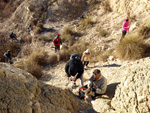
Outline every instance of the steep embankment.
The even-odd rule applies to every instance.
[[[72,94],[72,92],[67,89],[63,90],[59,88],[52,86],[44,84],[39,81],[34,77],[30,74],[22,70],[21,70],[9,65],[10,64],[5,64],[1,63],[0,66],[0,93],[0,112],[3,113],[9,112],[12,113],[43,113],[66,113],[84,111],[82,110],[88,109],[86,108],[91,106],[87,105]]]
[[[124,112],[136,113],[143,112],[149,112],[150,106],[150,96],[149,98],[150,91],[149,87],[150,87],[149,83],[150,73],[149,69],[150,63],[149,64],[150,58],[146,58],[135,61],[109,61],[105,63],[101,63],[91,64],[90,63],[89,68],[84,71],[84,83],[85,85],[92,74],[93,70],[97,68],[101,70],[102,74],[106,77],[108,81],[108,85],[106,93],[100,97],[95,100],[92,101],[92,105],[95,111],[102,113],[110,113],[115,112],[113,113]],[[59,65],[55,67],[50,69],[51,70],[50,72],[47,68],[47,75],[43,76],[42,80],[44,83],[59,87],[62,89],[71,88],[71,82],[68,82],[64,69],[65,64],[59,64]],[[74,93],[78,95],[78,87],[77,88],[72,90],[73,92]],[[81,81],[77,80],[77,81],[77,85],[79,86]]]

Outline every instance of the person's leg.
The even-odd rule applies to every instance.
[[[125,36],[126,35],[126,31],[124,31],[126,30],[122,31],[122,36],[120,40],[121,42],[122,40]]]
[[[57,51],[57,46],[55,46],[55,49],[54,47],[55,50],[55,54]]]
[[[82,88],[84,84],[83,83],[83,73],[80,78],[80,85]]]
[[[88,66],[89,62],[88,60],[86,63],[86,66]]]
[[[83,65],[85,66],[86,65],[86,61],[83,61]]]

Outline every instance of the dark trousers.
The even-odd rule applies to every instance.
[[[60,46],[55,46],[55,52],[56,52],[60,50]]]
[[[89,62],[90,61],[84,61],[84,66],[88,66]]]
[[[125,36],[127,32],[124,30],[122,32],[122,36],[120,40],[121,42],[122,40]]]

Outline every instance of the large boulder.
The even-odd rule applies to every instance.
[[[115,95],[111,102],[111,105],[114,110],[115,108],[115,111],[125,113],[146,113],[150,112],[150,83],[149,85],[150,77],[150,63],[149,65],[150,58],[146,58],[148,59],[142,59],[138,61],[134,62],[136,63],[132,65],[128,68],[127,67],[127,72],[125,75],[124,80],[123,78],[121,84],[117,86],[117,91],[116,89]]]
[[[29,73],[20,69],[18,69],[8,64],[0,63],[0,109],[0,113],[49,113],[67,113],[74,112],[76,113],[84,110],[90,106],[88,103],[88,105],[86,104],[75,96],[71,91],[67,89],[63,90],[59,88],[57,88],[53,86],[47,85],[39,81],[33,76]]]

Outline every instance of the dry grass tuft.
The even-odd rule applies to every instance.
[[[116,51],[115,53],[116,57],[121,58],[119,59],[130,60],[135,60],[140,58],[145,57],[146,53],[150,46],[145,43],[144,40],[143,40],[136,34],[132,34],[127,36],[125,36],[127,37],[123,39],[121,43],[119,43],[116,47]]]
[[[79,23],[80,25],[80,29],[83,30],[84,30],[92,26],[93,24],[93,20],[92,22],[91,18],[87,18],[85,19],[81,19]]]
[[[68,43],[69,45],[73,45],[73,44],[75,41],[74,36],[75,32],[70,28],[68,26],[64,28],[62,35],[62,39],[63,41]]]
[[[140,27],[139,34],[145,37],[143,38],[145,39],[147,38],[150,37],[150,21],[148,21],[150,20],[146,21],[146,23]]]
[[[23,59],[18,62],[15,66],[24,70],[25,70],[30,73],[38,79],[40,79],[43,74],[42,72],[42,68],[47,65],[51,64],[52,65],[57,63],[57,58],[56,54],[51,54],[49,57],[47,53],[48,52],[46,52],[43,50],[39,51],[36,51],[32,52],[29,56],[28,55],[24,61]]]
[[[90,45],[87,43],[80,43],[76,42],[75,44],[71,46],[67,49],[65,49],[62,51],[60,51],[60,60],[63,61],[68,61],[70,57],[71,54],[76,53],[78,53],[81,57],[83,53],[86,49],[91,49],[87,47]]]
[[[98,32],[98,36],[105,37],[109,34],[108,33],[106,30],[102,29],[101,28]]]

